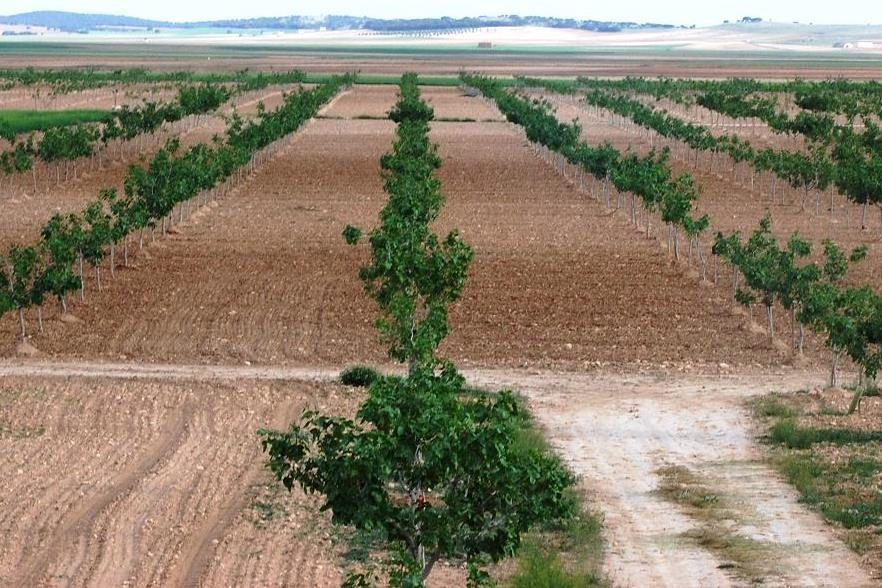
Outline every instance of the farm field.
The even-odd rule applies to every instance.
[[[4,124],[14,133],[24,133],[39,130],[43,130],[47,127],[69,125],[84,122],[102,122],[109,118],[109,112],[98,110],[66,110],[58,111],[48,114],[44,111],[22,110],[5,110],[0,110],[0,124]]]
[[[795,232],[817,245],[816,254],[821,252],[820,243],[829,238],[848,249],[865,245],[868,249],[866,260],[854,266],[849,276],[856,283],[882,287],[882,246],[882,222],[875,207],[871,209],[866,230],[861,230],[861,208],[835,190],[832,209],[830,193],[813,191],[806,199],[801,192],[787,188],[782,200],[782,187],[773,200],[768,179],[756,181],[752,189],[750,178],[741,165],[738,180],[732,172],[731,164],[721,163],[712,173],[707,165],[693,165],[692,158],[680,159],[674,157],[671,161],[672,170],[691,174],[703,190],[695,208],[701,214],[707,214],[711,220],[710,236],[719,231],[727,234],[737,230],[749,234],[766,214],[772,214],[774,232],[784,241]],[[644,155],[667,144],[656,135],[629,126],[623,127],[613,122],[605,112],[599,115],[584,106],[558,96],[548,95],[557,107],[560,121],[578,120],[585,129],[582,137],[594,144],[609,142],[622,152],[631,149]],[[755,136],[749,128],[735,128],[725,130],[762,147],[792,148],[792,143],[783,137],[766,131]],[[708,238],[705,247],[712,245]]]
[[[38,191],[34,194],[31,173],[17,174],[0,179],[0,200],[6,213],[0,221],[0,247],[5,247],[14,242],[25,243],[35,240],[44,225],[54,213],[64,214],[81,210],[87,203],[95,198],[101,188],[115,187],[122,192],[124,178],[131,164],[146,161],[170,138],[179,138],[181,150],[199,143],[210,142],[213,136],[223,133],[226,126],[222,116],[231,114],[234,110],[244,117],[255,117],[258,103],[264,102],[268,109],[278,107],[285,88],[270,87],[238,97],[220,113],[187,118],[145,140],[138,138],[120,145],[110,146],[102,158],[93,157],[80,165],[85,168],[78,176],[59,171],[49,165],[41,165],[38,174]]]
[[[295,130],[259,147],[228,174],[230,189],[195,189],[192,204],[175,203],[141,246],[131,232],[129,264],[100,258],[102,287],[93,268],[85,268],[85,296],[71,289],[64,312],[49,296],[39,317],[33,307],[23,314],[30,336],[21,344],[18,312],[0,317],[0,458],[5,476],[0,494],[0,585],[139,586],[338,586],[352,562],[346,543],[315,496],[286,491],[263,465],[258,428],[283,429],[307,407],[351,418],[365,394],[337,382],[340,369],[361,362],[394,372],[374,327],[377,310],[357,276],[369,261],[369,245],[348,246],[341,233],[348,224],[372,230],[387,200],[381,158],[395,142],[398,125],[387,117],[400,92],[394,84],[347,84]],[[882,571],[871,555],[849,551],[842,533],[805,505],[770,462],[747,403],[772,392],[814,389],[825,381],[828,355],[820,338],[810,336],[805,355],[795,356],[782,341],[770,341],[760,321],[733,302],[728,275],[716,287],[686,261],[674,262],[663,240],[633,229],[626,210],[610,211],[573,176],[556,171],[493,102],[455,87],[423,86],[421,95],[435,110],[427,137],[438,145],[438,178],[446,201],[431,229],[443,235],[453,228],[475,251],[461,297],[450,309],[451,332],[438,351],[459,365],[469,383],[492,391],[507,387],[522,393],[546,437],[580,479],[578,484],[604,520],[604,575],[613,586],[875,586]],[[721,172],[671,159],[673,170],[691,172],[702,189],[695,210],[712,218],[703,246],[716,230],[750,232],[769,209],[779,236],[798,231],[816,244],[829,237],[849,248],[867,244],[869,253],[848,279],[880,290],[880,228],[860,231],[845,222],[844,199],[831,211],[800,210],[799,201],[773,205]],[[106,186],[123,190],[133,164],[148,165],[163,144],[156,140],[140,152],[133,148],[78,176],[29,194],[29,176],[0,180],[0,248],[37,241],[51,214],[79,211]],[[288,86],[268,85],[167,130],[162,138],[179,137],[180,153],[228,134],[232,109],[259,126],[258,102],[269,112],[285,109]],[[556,105],[560,121],[580,120],[584,139],[646,154],[658,142],[550,92],[541,92]],[[682,480],[701,480],[724,510],[722,538],[740,547],[729,551],[706,539],[711,524],[662,489]],[[428,586],[465,585],[465,567],[456,561],[433,572]],[[506,65],[482,62],[490,70],[530,71],[525,58]]]

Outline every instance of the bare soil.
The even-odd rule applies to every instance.
[[[0,525],[5,539],[0,546],[0,584],[9,586],[210,585],[267,585],[338,586],[340,581],[326,517],[318,514],[315,499],[284,491],[261,465],[261,451],[255,431],[261,427],[282,428],[306,406],[346,415],[358,399],[333,384],[218,381],[130,380],[114,378],[23,378],[4,376],[0,389],[0,411],[3,481],[0,485]]]
[[[390,121],[321,119],[299,132],[286,149],[223,202],[204,208],[167,240],[158,241],[98,293],[92,289],[72,312],[85,323],[73,326],[48,317],[44,334],[34,335],[33,345],[49,355],[194,362],[329,363],[384,359],[373,328],[373,309],[355,276],[369,251],[346,246],[339,234],[347,223],[372,227],[385,200],[378,160],[391,144],[394,128]],[[655,240],[643,239],[556,174],[527,148],[521,135],[506,123],[438,123],[432,129],[444,160],[440,174],[448,200],[438,228],[458,227],[477,253],[462,301],[452,312],[454,331],[443,351],[461,362],[479,365],[552,365],[584,367],[612,364],[670,364],[686,370],[702,365],[763,365],[780,360],[777,353],[721,293],[701,285],[667,257]],[[394,100],[393,87],[357,87],[326,110],[326,117],[388,111]],[[458,96],[457,101],[487,109],[479,100]],[[10,319],[3,324],[10,340],[16,324]]]

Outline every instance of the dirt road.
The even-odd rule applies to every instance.
[[[604,517],[609,546],[606,561],[607,570],[616,587],[717,587],[747,585],[729,571],[731,563],[681,536],[699,525],[655,492],[659,483],[658,468],[681,465],[711,483],[711,487],[737,509],[737,521],[727,523],[732,533],[748,538],[761,547],[753,556],[777,563],[762,584],[768,586],[820,586],[841,588],[879,586],[861,568],[858,557],[835,537],[819,516],[798,505],[796,493],[763,462],[745,402],[756,395],[777,390],[795,390],[823,382],[823,374],[789,373],[698,377],[694,376],[522,374],[505,378],[491,373],[480,373],[480,382],[509,384],[526,393],[550,439],[578,474],[582,475]]]

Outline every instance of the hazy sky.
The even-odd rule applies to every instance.
[[[794,21],[830,24],[882,24],[882,3],[878,0],[666,0],[628,0],[596,2],[589,0],[449,0],[441,2],[376,0],[368,3],[351,0],[326,0],[308,3],[278,0],[196,0],[151,0],[144,2],[116,0],[0,0],[0,14],[11,14],[35,10],[58,10],[118,14],[163,20],[189,21],[262,16],[341,14],[387,18],[397,17],[406,18],[434,16],[467,16],[511,14],[553,16],[605,20],[621,20],[678,24],[716,24],[725,19],[735,20],[743,16],[756,16],[777,21]]]

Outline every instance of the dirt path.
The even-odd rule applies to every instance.
[[[491,372],[476,374],[480,381],[509,384],[528,395],[553,444],[559,448],[593,493],[594,501],[604,514],[608,542],[607,570],[616,586],[694,587],[747,585],[720,568],[729,562],[679,536],[698,524],[655,493],[659,479],[656,471],[663,466],[683,466],[712,483],[712,487],[736,507],[741,520],[733,531],[763,545],[759,557],[778,563],[763,584],[769,586],[867,587],[877,585],[860,567],[859,558],[835,537],[819,516],[799,505],[794,490],[765,465],[745,403],[746,398],[775,390],[796,390],[823,379],[822,374],[744,375],[721,377],[673,376],[517,375],[505,379]]]

